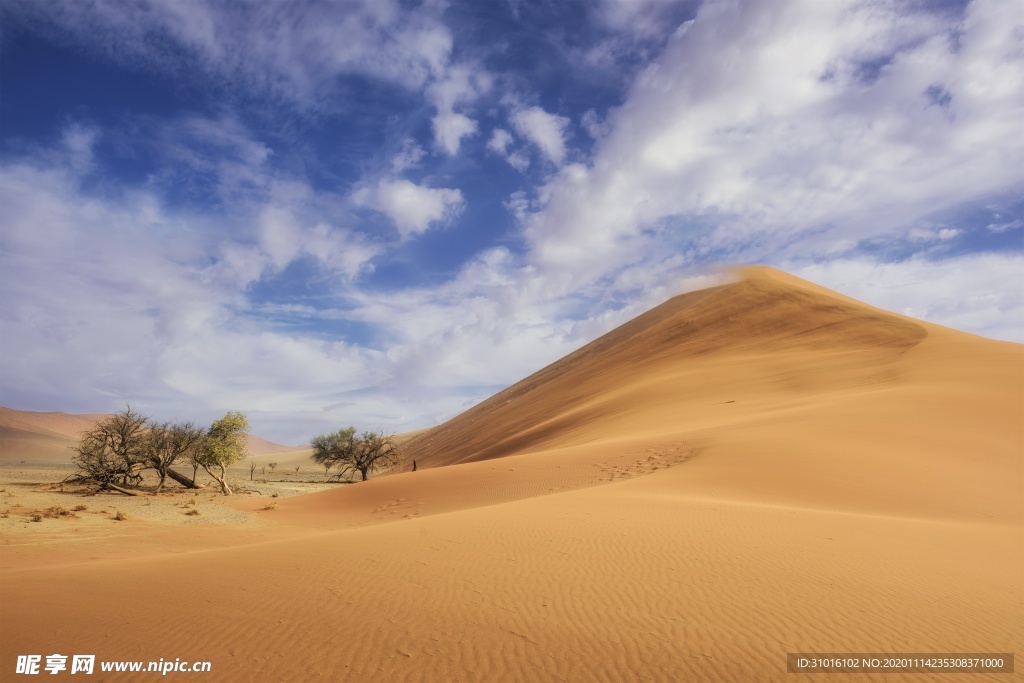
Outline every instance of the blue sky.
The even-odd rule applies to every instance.
[[[438,423],[674,294],[721,281],[714,263],[767,263],[881,307],[983,335],[1024,342],[1024,19],[1015,0],[931,2],[779,0],[771,3],[654,0],[405,2],[374,0],[236,3],[198,0],[2,0],[0,21],[0,403],[19,409],[100,413],[130,402],[158,417],[209,421],[228,410],[245,410],[260,435],[291,444],[348,424],[402,431]]]

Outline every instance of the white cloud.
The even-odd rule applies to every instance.
[[[584,67],[593,70],[606,80],[628,77],[658,54],[666,41],[695,10],[699,3],[688,0],[594,0],[590,5],[596,35],[595,40],[572,50],[572,57]]]
[[[964,22],[913,5],[787,0],[769,3],[707,3],[633,84],[623,105],[608,114],[609,133],[599,139],[589,164],[568,164],[536,194],[543,207],[526,217],[524,231],[531,247],[530,261],[572,290],[642,257],[643,245],[690,244],[695,258],[762,259],[773,253],[830,253],[837,244],[900,234],[930,214],[1019,188],[1024,149],[1018,126],[1024,115],[1024,61],[1020,57],[1021,16],[1006,2],[979,0],[968,6]],[[560,136],[550,135],[556,159]],[[934,97],[937,83],[948,97]]]
[[[513,141],[512,135],[506,130],[497,127],[493,132],[492,136],[488,142],[487,147],[498,154],[504,156],[508,147]]]
[[[30,409],[113,410],[127,400],[161,416],[207,421],[232,408],[281,414],[290,410],[318,411],[338,392],[374,385],[378,351],[356,346],[291,335],[260,325],[250,314],[247,287],[305,254],[314,258],[338,278],[339,287],[364,270],[379,249],[323,222],[309,225],[303,213],[309,202],[289,203],[304,192],[274,180],[270,201],[254,211],[243,205],[235,206],[244,215],[231,225],[168,209],[149,189],[93,195],[82,190],[74,165],[60,162],[60,155],[75,155],[74,145],[64,151],[42,150],[37,159],[6,163],[0,171],[0,203],[4,206],[0,256],[4,295],[0,300],[0,324],[5,338],[0,367],[6,401],[31,396]],[[279,424],[281,439],[308,438]]]
[[[506,160],[512,167],[521,172],[525,171],[529,165],[529,158],[521,151],[515,151],[509,150],[509,146],[514,142],[513,136],[506,130],[497,127],[493,132],[487,146],[489,150],[493,151]]]
[[[991,223],[987,225],[987,229],[991,232],[997,234],[1024,227],[1024,219],[1018,219],[1018,220],[996,223]]]
[[[673,30],[669,20],[673,9],[685,4],[679,0],[601,0],[596,4],[598,17],[610,27],[622,31],[627,31],[642,36],[651,36]]]
[[[568,118],[546,112],[542,108],[534,106],[516,111],[511,115],[511,122],[518,132],[535,144],[546,157],[556,165],[562,165],[566,153],[565,144],[565,131],[570,122]]]
[[[596,140],[602,138],[610,132],[610,128],[606,121],[602,120],[598,115],[595,110],[591,109],[585,112],[581,119],[581,124],[590,136]]]
[[[406,179],[385,179],[380,182],[377,188],[375,200],[376,208],[393,220],[403,239],[425,232],[434,223],[451,218],[460,211],[464,203],[461,191],[457,189],[433,188],[418,185]]]
[[[97,130],[76,123],[69,126],[64,130],[63,141],[66,154],[66,160],[70,167],[80,174],[85,174],[93,168],[93,149],[99,134]]]
[[[457,106],[471,103],[491,88],[491,77],[484,70],[474,70],[467,64],[458,64],[448,69],[444,76],[427,87],[425,96],[434,106],[436,113],[432,120],[436,145],[448,154],[453,156],[457,154],[463,138],[473,135],[478,131],[478,123],[461,112],[454,111]]]
[[[406,138],[403,142],[401,151],[392,159],[391,170],[395,174],[400,173],[408,169],[419,167],[426,153],[424,149],[411,138]]]
[[[285,209],[275,206],[269,206],[262,210],[258,221],[260,229],[260,246],[276,270],[280,271],[297,258],[300,252],[299,233],[299,227],[293,215]]]
[[[944,241],[952,239],[962,234],[962,231],[958,229],[945,227],[914,227],[908,233],[908,238],[913,241]]]
[[[781,263],[780,267],[796,275],[875,306],[920,319],[998,339],[1024,342],[1024,288],[1019,285],[1024,279],[1024,255],[1017,253],[980,253],[935,260],[916,258],[898,262],[882,262],[863,256],[810,264],[795,261]]]
[[[451,156],[457,154],[460,147],[462,139],[475,134],[478,128],[477,123],[468,117],[460,113],[450,112],[436,114],[432,121],[432,125],[437,146]]]

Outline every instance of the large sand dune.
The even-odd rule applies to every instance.
[[[230,534],[224,547],[210,549],[221,530],[207,525],[182,529],[174,543],[149,545],[133,560],[108,558],[85,545],[58,566],[10,562],[3,571],[2,666],[11,667],[17,653],[96,653],[101,659],[192,659],[214,663],[205,680],[554,681],[786,681],[806,678],[786,671],[786,652],[1024,652],[1024,347],[980,338],[880,311],[769,269],[752,269],[736,283],[675,298],[406,445],[419,470],[283,501],[263,512],[266,501],[236,501],[263,521],[259,537]],[[923,680],[920,675],[828,675],[814,680]],[[971,675],[971,681],[1021,680],[1019,675]]]

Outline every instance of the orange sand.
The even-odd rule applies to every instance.
[[[0,666],[7,678],[17,654],[94,653],[103,659],[194,659],[214,663],[204,680],[555,681],[795,681],[960,680],[963,676],[787,675],[786,652],[1024,652],[1024,349],[879,311],[770,269],[749,269],[741,282],[676,298],[406,445],[421,469],[280,502],[277,509],[262,511],[267,501],[235,500],[268,523],[258,538],[211,528],[189,529],[133,558],[68,553],[60,567],[13,561],[1,574]],[[1019,674],[970,675],[970,681],[1022,680]]]

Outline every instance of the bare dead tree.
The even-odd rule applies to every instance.
[[[141,481],[141,472],[146,466],[146,441],[150,420],[127,405],[125,409],[95,424],[93,428],[84,433],[79,443],[71,448],[74,453],[72,460],[80,472],[77,480],[96,484],[101,489],[110,489],[131,495],[138,494],[123,487],[138,485]]]

